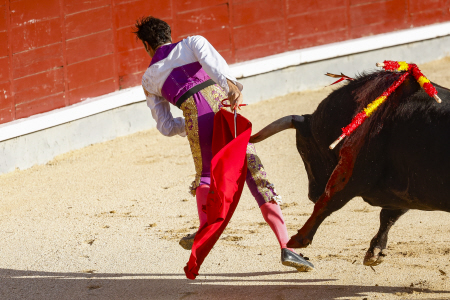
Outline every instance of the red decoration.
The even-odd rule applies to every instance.
[[[412,64],[412,74],[417,81],[421,76],[423,76],[422,72],[420,70],[417,66],[418,65]]]
[[[396,61],[385,61],[383,62],[384,64],[384,69],[388,71],[392,71],[397,70],[400,66],[398,62]]]
[[[366,118],[368,118],[367,114],[365,110],[363,110],[355,116],[350,124],[344,128],[342,128],[343,133],[345,136],[349,136],[352,132],[364,122]],[[409,74],[408,72],[405,72],[400,78],[391,85],[388,89],[383,92],[381,96],[385,97],[387,98],[391,93],[395,91],[395,90],[399,85],[403,83],[406,78]],[[382,103],[381,101],[380,104]]]
[[[387,89],[382,95],[387,97],[388,96],[398,88],[404,81],[409,74],[408,72],[405,72],[402,76]]]
[[[383,64],[383,68],[388,71],[407,71],[413,75],[413,76],[416,80],[424,89],[430,97],[437,95],[437,91],[434,87],[429,81],[423,74],[420,70],[416,64],[408,64],[404,62],[390,61],[384,61]]]
[[[347,136],[348,136],[358,127],[362,124],[367,117],[366,113],[364,111],[359,113],[355,116],[350,124],[344,128],[342,128],[343,133]]]
[[[423,89],[425,90],[427,94],[431,96],[436,95],[437,95],[437,91],[431,83],[424,83],[423,85]]]
[[[340,75],[334,74],[328,72],[324,75],[335,78],[339,78],[339,79],[331,84],[330,85],[330,86],[338,83],[344,80],[346,80],[350,81],[354,80],[354,79],[350,77],[345,75],[342,72]]]

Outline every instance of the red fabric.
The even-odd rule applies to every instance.
[[[223,232],[234,212],[239,201],[245,181],[247,170],[246,150],[251,134],[251,122],[239,115],[237,117],[237,137],[234,139],[234,114],[222,109],[215,115],[212,148],[213,158],[211,162],[211,179],[210,190],[207,199],[206,209],[207,215],[207,223],[199,229],[195,237],[190,258],[184,270],[187,278],[191,279],[195,279],[202,263]]]

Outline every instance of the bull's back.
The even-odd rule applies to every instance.
[[[443,101],[440,105],[421,90],[412,97],[401,103],[397,109],[388,130],[385,152],[379,155],[387,155],[381,180],[378,186],[383,193],[392,195],[392,199],[379,199],[381,205],[386,201],[392,201],[396,203],[384,203],[389,206],[425,210],[439,210],[450,211],[450,91],[436,86],[439,95]]]

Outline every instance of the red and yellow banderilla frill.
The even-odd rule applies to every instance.
[[[441,99],[437,95],[437,91],[427,78],[425,77],[416,64],[409,64],[405,62],[389,61],[384,61],[383,63],[379,63],[375,64],[379,67],[383,67],[387,71],[407,71],[413,75],[413,76],[419,84],[426,92],[429,96],[434,98],[438,103],[441,103]]]
[[[408,75],[412,74],[416,80],[429,96],[434,98],[439,103],[441,103],[441,99],[437,95],[437,91],[427,78],[422,73],[416,64],[409,64],[405,62],[389,61],[385,61],[382,63],[377,63],[377,67],[382,67],[387,71],[401,71],[405,72],[402,76],[377,98],[353,118],[352,122],[347,126],[341,129],[343,132],[336,141],[335,141],[328,147],[333,150],[337,144],[343,139],[348,136],[368,118],[373,112],[377,110],[380,105],[385,102],[389,95],[394,91],[403,83]]]

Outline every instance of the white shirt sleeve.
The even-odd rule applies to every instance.
[[[230,92],[227,82],[227,78],[231,81],[236,84],[241,92],[243,88],[243,85],[237,81],[235,77],[232,76],[228,65],[222,56],[215,49],[204,37],[200,36],[193,36],[185,39],[187,44],[193,52],[195,57],[202,66],[206,73],[217,83],[223,88],[226,93]]]
[[[147,106],[150,108],[153,119],[156,121],[156,127],[163,135],[168,136],[181,135],[179,136],[186,137],[185,126],[185,120],[180,117],[174,119],[170,110],[170,103],[163,98],[150,93],[143,88],[146,96]]]

